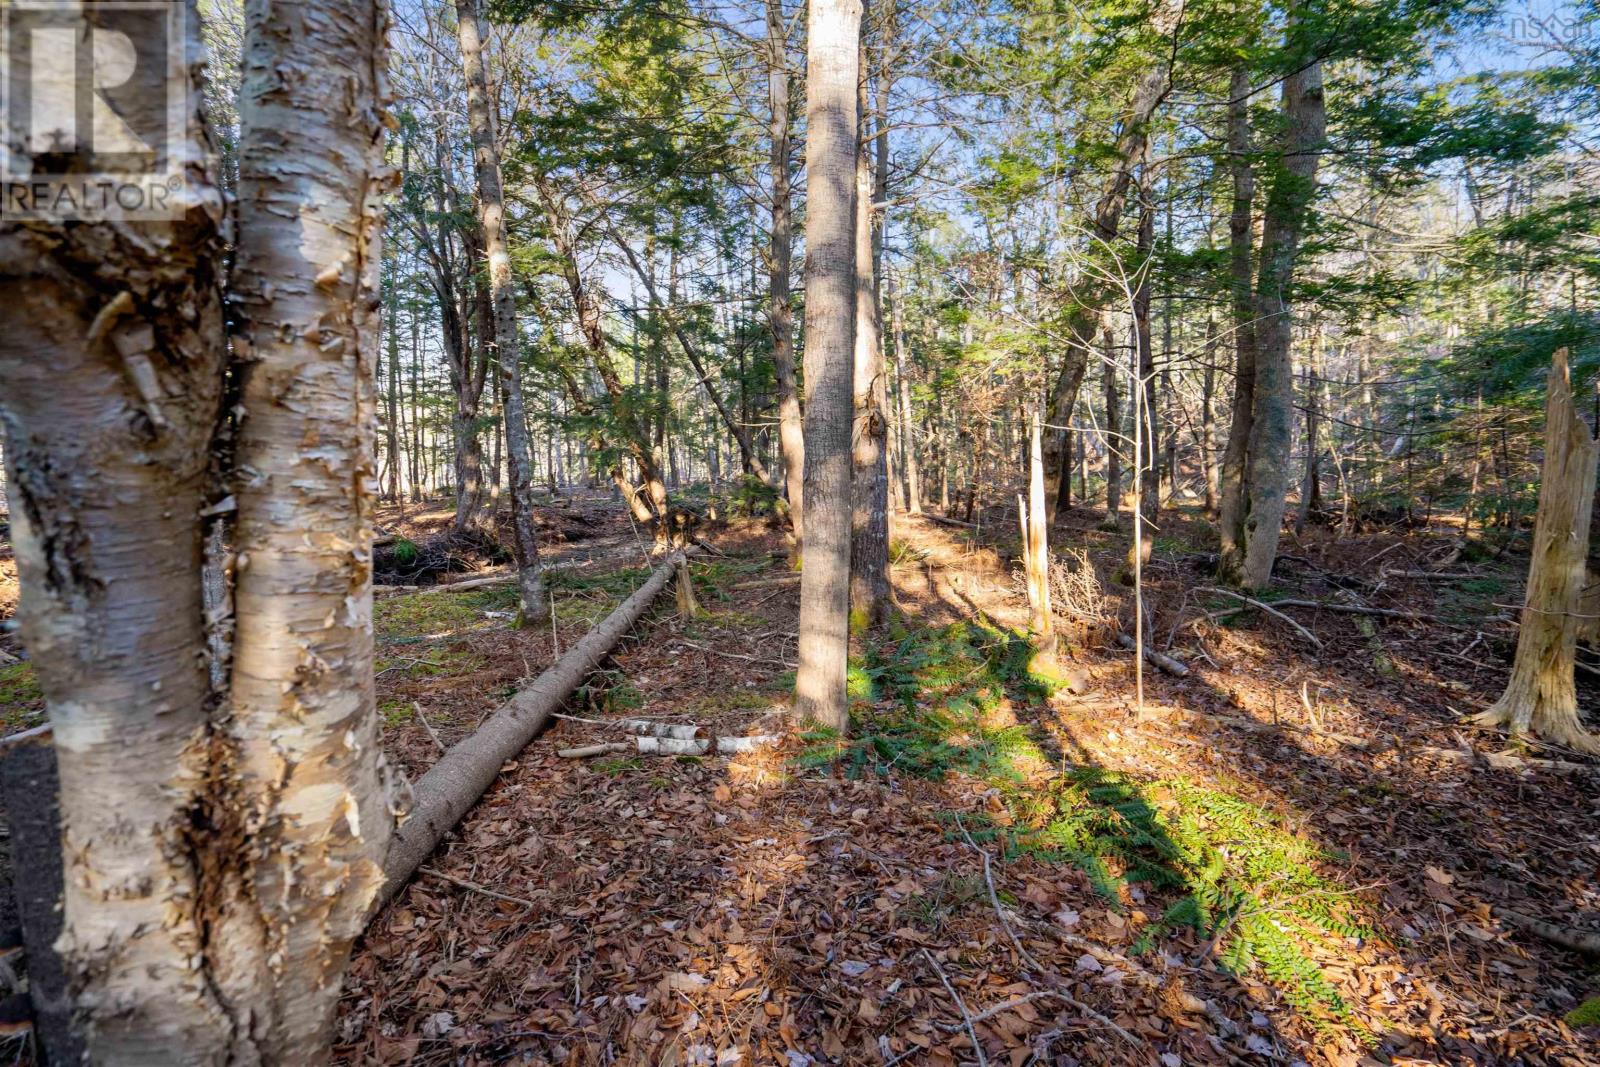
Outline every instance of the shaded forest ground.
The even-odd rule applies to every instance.
[[[1562,1019],[1600,989],[1600,970],[1500,922],[1497,907],[1582,926],[1600,909],[1600,791],[1593,776],[1500,759],[1504,745],[1458,721],[1499,692],[1523,561],[1475,556],[1450,529],[1338,539],[1318,531],[1290,549],[1278,594],[1412,611],[1429,621],[1286,609],[1321,638],[1320,650],[1278,618],[1208,593],[1206,525],[1191,517],[1165,517],[1148,579],[1151,643],[1186,658],[1192,673],[1180,680],[1147,669],[1144,713],[1134,706],[1131,655],[1111,647],[1105,626],[1063,619],[1071,685],[1031,675],[1018,634],[1026,612],[1009,564],[1014,522],[994,514],[988,534],[899,517],[893,574],[902,617],[885,632],[859,636],[852,688],[861,731],[848,745],[818,734],[736,759],[558,758],[557,748],[618,736],[600,724],[564,720],[512,762],[440,853],[373,924],[352,965],[338,1028],[341,1063],[976,1063],[966,1019],[993,1064],[1594,1064],[1599,1032]],[[389,750],[413,777],[619,602],[647,574],[646,540],[614,503],[598,497],[563,501],[546,519],[558,629],[510,630],[511,587],[378,592],[378,691]],[[738,734],[785,730],[799,584],[765,523],[742,519],[707,532],[718,552],[693,564],[704,617],[684,622],[664,599],[568,710],[581,718],[648,717]],[[1080,606],[1129,619],[1128,592],[1113,580],[1128,541],[1081,509],[1055,535],[1065,558],[1085,550],[1102,600]],[[0,662],[0,710],[7,732],[36,723],[43,709],[26,660]],[[381,516],[402,558],[437,547],[452,515],[429,507]],[[494,573],[492,553],[461,552],[447,581]],[[0,557],[0,615],[14,610],[15,580],[8,549]],[[1397,577],[1430,569],[1462,577]]]
[[[1449,533],[1307,538],[1282,572],[1287,593],[1417,611],[1432,622],[1293,611],[1323,641],[1319,651],[1277,618],[1192,589],[1208,583],[1203,523],[1166,519],[1148,575],[1152,642],[1189,660],[1184,680],[1147,671],[1144,713],[1134,707],[1132,661],[1095,626],[1069,627],[1071,686],[1032,676],[1017,634],[1026,613],[1008,564],[974,533],[907,518],[897,523],[894,576],[902,621],[857,640],[857,741],[808,735],[779,750],[730,758],[558,758],[558,748],[618,737],[603,725],[564,720],[513,762],[436,858],[373,924],[351,969],[338,1032],[341,1062],[649,1064],[975,1063],[967,1018],[990,1063],[1596,1064],[1595,1029],[1575,1030],[1561,1019],[1600,988],[1593,965],[1500,924],[1495,906],[1575,924],[1596,912],[1600,804],[1594,778],[1483,760],[1504,746],[1458,723],[1498,690],[1510,652],[1499,617],[1519,598],[1516,558],[1449,565],[1463,580],[1380,577],[1386,560],[1420,571],[1455,552]],[[784,726],[799,585],[766,525],[746,519],[708,534],[719,553],[694,563],[703,618],[677,620],[667,597],[569,711],[592,720],[626,714],[743,735]],[[390,749],[412,775],[552,658],[549,630],[508,630],[509,587],[458,593],[379,595],[379,688]],[[639,536],[616,507],[599,499],[571,504],[587,537],[551,553],[593,558],[554,573],[559,646],[567,647],[647,574]],[[1100,529],[1101,514],[1076,511],[1056,540],[1088,549],[1109,616],[1128,611],[1112,578],[1127,537]],[[391,526],[415,538],[449,517],[427,512]]]

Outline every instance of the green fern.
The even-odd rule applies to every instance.
[[[1030,785],[1023,768],[1050,764],[1026,728],[986,726],[1004,700],[1037,704],[1053,693],[1052,682],[1029,671],[1033,650],[1023,634],[965,622],[941,628],[915,628],[898,619],[888,626],[889,643],[870,649],[852,674],[855,722],[849,739],[823,729],[804,735],[806,746],[796,761],[803,767],[835,766],[851,777],[898,774],[937,779],[953,773],[974,775],[998,790],[1010,817],[1004,826],[965,814],[949,833],[998,844],[1006,856],[1024,854],[1077,867],[1112,908],[1121,909],[1125,893],[1136,884],[1161,903],[1162,913],[1141,932],[1134,950],[1148,951],[1173,932],[1185,928],[1214,941],[1222,965],[1239,973],[1258,969],[1325,1040],[1341,1029],[1370,1045],[1376,1039],[1309,954],[1308,946],[1326,938],[1380,939],[1355,897],[1320,872],[1339,857],[1291,832],[1279,816],[1228,792],[1180,779],[1151,781],[1096,767],[1063,772],[1047,786]]]

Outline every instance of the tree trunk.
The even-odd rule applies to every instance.
[[[382,200],[389,182],[383,148],[387,15],[384,5],[351,0],[298,4],[255,0],[249,7],[241,112],[240,232],[233,294],[244,328],[237,350],[246,358],[237,448],[236,626],[226,764],[228,797],[212,811],[217,886],[211,896],[210,979],[231,1016],[234,1062],[309,1063],[325,1060],[344,967],[378,889],[395,819],[374,704],[370,546]]]
[[[637,413],[633,410],[611,355],[605,334],[600,305],[581,275],[575,242],[569,227],[569,221],[555,191],[546,179],[536,176],[534,183],[550,224],[552,239],[574,304],[593,368],[610,402],[612,416],[645,483],[648,503],[629,487],[619,465],[613,469],[612,476],[640,521],[656,521],[658,543],[664,544],[668,499],[665,485],[651,452],[649,441]]]
[[[96,1061],[139,1064],[222,1062],[230,1049],[230,1021],[204,966],[208,909],[202,902],[202,859],[192,829],[207,807],[210,701],[201,577],[203,524],[196,518],[208,501],[211,440],[223,397],[223,308],[220,283],[222,197],[208,171],[196,68],[189,68],[186,116],[190,167],[185,216],[179,220],[50,226],[0,221],[0,284],[8,325],[0,334],[0,396],[11,529],[21,586],[18,622],[48,708],[58,762],[65,883],[59,950],[77,999],[79,1029]],[[123,116],[137,128],[161,128],[167,76],[186,77],[181,53],[171,67],[138,65],[123,99],[152,112]],[[188,4],[189,49],[200,48],[197,12]],[[91,5],[78,17],[93,25],[102,15]]]
[[[63,873],[59,776],[48,726],[0,739],[0,801],[6,812],[11,885],[0,890],[12,892],[27,968],[28,995],[33,1007],[35,1039],[47,1064],[70,1065],[84,1062],[84,1037],[73,1024],[73,1004],[62,959],[55,946],[62,927]]]
[[[1103,330],[1103,345],[1105,356],[1102,367],[1105,410],[1104,440],[1106,452],[1105,464],[1107,524],[1114,528],[1120,525],[1121,505],[1121,473],[1120,450],[1124,443],[1118,435],[1122,429],[1117,380],[1120,370],[1115,361],[1116,347],[1113,332],[1109,325]]]
[[[1040,419],[1036,415],[1030,422],[1030,433],[1028,494],[1025,503],[1019,494],[1019,511],[1023,544],[1023,559],[1030,613],[1030,622],[1036,653],[1036,665],[1048,668],[1055,667],[1056,640],[1050,596],[1048,534],[1051,516],[1047,509],[1042,454]]]
[[[1318,166],[1326,131],[1326,118],[1320,62],[1310,62],[1284,80],[1282,104],[1286,124],[1281,166],[1274,178],[1265,209],[1256,305],[1259,320],[1254,412],[1250,444],[1250,513],[1245,522],[1247,541],[1242,584],[1249,589],[1263,589],[1269,584],[1279,542],[1289,480],[1293,413],[1292,318],[1289,292],[1301,239],[1315,194]]]
[[[473,144],[479,197],[479,220],[488,267],[489,294],[493,309],[493,329],[504,410],[503,417],[510,488],[514,557],[518,570],[518,625],[528,625],[546,618],[548,602],[539,552],[532,494],[533,471],[523,391],[516,301],[505,234],[505,211],[501,174],[484,64],[476,0],[455,0],[458,38],[467,87],[469,122]]]
[[[851,625],[859,631],[883,622],[889,605],[888,570],[888,541],[887,402],[881,316],[875,267],[877,245],[873,205],[874,183],[869,140],[863,136],[856,163],[855,254],[855,321],[853,380],[851,567]],[[863,79],[859,96],[862,132],[866,126],[866,83]]]
[[[796,705],[800,720],[813,720],[843,732],[848,728],[847,669],[851,518],[851,436],[856,294],[855,231],[858,86],[861,0],[811,0],[808,19],[809,36],[807,169],[809,190],[806,279],[804,532]]]
[[[1219,580],[1235,585],[1241,579],[1244,556],[1244,526],[1249,490],[1249,444],[1253,422],[1256,372],[1256,329],[1253,293],[1253,223],[1254,169],[1250,159],[1249,74],[1242,66],[1233,70],[1229,85],[1228,142],[1233,198],[1230,220],[1230,276],[1235,377],[1230,429],[1219,474]]]
[[[779,439],[785,483],[797,553],[803,537],[804,428],[795,374],[793,316],[790,288],[792,253],[792,200],[790,162],[791,120],[791,86],[788,68],[788,44],[782,0],[766,0],[770,126],[771,229],[769,263],[769,324],[773,337],[773,358],[779,410]]]
[[[1215,406],[1217,341],[1217,324],[1214,315],[1208,315],[1203,352],[1204,363],[1202,385],[1201,421],[1198,443],[1201,459],[1204,487],[1204,513],[1209,518],[1216,519],[1219,498],[1220,468],[1218,461]]]
[[[898,377],[898,399],[900,411],[901,443],[901,471],[903,476],[907,511],[914,515],[922,513],[921,476],[911,392],[910,375],[914,365],[906,343],[903,308],[903,295],[897,291],[895,276],[891,272],[886,279],[891,303]]]
[[[1150,121],[1171,89],[1171,73],[1165,60],[1154,64],[1139,80],[1123,118],[1110,173],[1087,227],[1095,242],[1086,253],[1097,260],[1107,254],[1107,245],[1115,239],[1136,164],[1144,157]],[[1068,427],[1090,359],[1105,305],[1116,296],[1109,286],[1081,273],[1066,324],[1066,344],[1061,369],[1053,390],[1046,422],[1055,427]],[[1054,516],[1058,507],[1068,429],[1054,429],[1046,436],[1044,458],[1048,508]],[[1164,0],[1150,17],[1154,29],[1163,35],[1173,32],[1182,14],[1183,0]]]
[[[1141,271],[1133,295],[1134,365],[1137,369],[1135,384],[1134,434],[1138,439],[1138,458],[1134,475],[1138,480],[1140,522],[1138,539],[1130,548],[1129,573],[1137,568],[1132,554],[1137,553],[1137,566],[1141,567],[1150,561],[1160,500],[1160,454],[1156,426],[1155,366],[1150,321],[1151,298],[1150,283],[1151,267],[1146,266],[1153,251],[1154,212],[1145,178],[1141,177],[1141,204],[1135,261]]]
[[[1600,738],[1587,732],[1579,719],[1574,674],[1577,639],[1593,622],[1579,617],[1585,601],[1586,560],[1600,446],[1577,410],[1571,389],[1567,350],[1556,352],[1547,388],[1545,451],[1529,572],[1513,669],[1504,692],[1497,702],[1477,718],[1482,724],[1506,728],[1514,737],[1531,734],[1546,741],[1593,753],[1600,752]]]

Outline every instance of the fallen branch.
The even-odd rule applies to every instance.
[[[531,909],[539,906],[530,900],[500,893],[478,884],[448,874],[431,867],[423,866],[418,869],[420,873],[445,881],[465,889],[499,900],[524,906]]]
[[[558,750],[557,755],[562,758],[591,758],[604,755],[619,754],[633,750],[635,746],[626,742],[602,742],[593,744]]]
[[[927,512],[923,512],[922,517],[930,521],[955,527],[969,529],[978,529],[978,524],[955,519],[934,514]]]
[[[673,576],[682,557],[676,553],[657,566],[648,580],[547,670],[493,713],[475,732],[455,745],[414,785],[415,802],[409,818],[397,829],[384,863],[385,884],[376,904],[381,904],[391,898],[495,780],[503,764],[517,755],[549,722],[553,714],[637,622]]]
[[[687,640],[679,639],[680,644],[709,654],[751,662],[781,666],[793,670],[797,664],[786,661],[771,659],[717,649],[713,647],[699,644]]]
[[[1418,621],[1426,621],[1425,617],[1416,613],[1393,609],[1377,608],[1361,605],[1298,599],[1286,599],[1274,602],[1279,607],[1307,607],[1339,613],[1353,614]]]
[[[1513,926],[1536,935],[1551,943],[1578,953],[1593,956],[1600,956],[1600,930],[1589,930],[1565,926],[1530,916],[1506,908],[1494,907],[1491,914]]]
[[[922,951],[961,1013],[968,1034],[980,1067],[987,1067],[988,1062],[982,1046],[977,1036],[973,1019],[963,1000],[949,980],[944,971],[930,951],[925,946]]]
[[[441,755],[445,753],[446,747],[442,742],[434,729],[426,718],[419,702],[413,700],[413,710],[418,720],[424,728]]]
[[[683,725],[660,723],[648,720],[634,719],[599,719],[556,713],[553,717],[567,721],[571,721],[620,729],[633,734],[660,737],[691,739],[704,737],[704,728],[690,724]]]
[[[557,754],[563,758],[583,758],[628,752],[646,755],[703,756],[711,754],[725,755],[751,751],[763,747],[780,743],[783,739],[777,735],[756,735],[703,738],[636,736],[632,742],[606,742],[559,750]]]
[[[1260,609],[1285,622],[1319,649],[1323,647],[1322,641],[1314,634],[1288,615],[1264,602],[1227,589],[1206,586],[1196,588],[1195,592],[1217,594],[1233,598]]]
[[[1145,658],[1161,670],[1176,677],[1186,677],[1189,673],[1189,668],[1177,659],[1159,652],[1146,645],[1144,649]],[[1116,639],[1118,646],[1133,652],[1138,647],[1131,636],[1118,632]]]

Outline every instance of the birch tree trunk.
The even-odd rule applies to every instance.
[[[874,182],[870,139],[862,137],[856,160],[855,245],[855,325],[853,375],[852,480],[851,552],[851,626],[859,631],[882,623],[888,608],[888,537],[887,402],[881,316],[876,273],[877,246],[873,206]],[[866,79],[862,80],[858,96],[863,135],[867,124]]]
[[[387,10],[369,0],[250,0],[241,99],[240,235],[233,289],[244,329],[235,346],[245,364],[237,448],[236,631],[229,716],[220,729],[231,748],[219,770],[226,793],[211,814],[215,886],[207,896],[212,934],[201,969],[233,1017],[229,1062],[314,1063],[326,1061],[343,968],[383,881],[382,864],[396,821],[374,705],[370,547],[382,201],[393,176],[383,156]]]
[[[793,248],[791,154],[791,86],[788,68],[788,44],[782,0],[767,0],[766,13],[770,137],[771,225],[769,263],[769,324],[773,337],[773,357],[779,416],[779,444],[797,556],[803,540],[804,426],[795,373],[793,317],[790,281]]]
[[[59,773],[65,886],[60,947],[85,1040],[95,1061],[125,1064],[221,1063],[228,1054],[232,1024],[206,969],[208,907],[202,901],[203,857],[193,827],[207,812],[210,692],[202,595],[202,511],[211,493],[210,448],[223,396],[222,197],[207,163],[209,141],[200,116],[199,66],[184,66],[200,49],[198,13],[186,3],[188,57],[174,49],[167,68],[140,64],[124,100],[148,103],[153,113],[123,115],[134,128],[159,128],[168,77],[187,87],[185,215],[173,221],[54,224],[0,219],[0,295],[7,310],[7,328],[0,332],[0,401],[12,536],[22,589],[17,620],[47,704]],[[93,26],[99,13],[91,6],[79,16]]]
[[[1320,62],[1312,61],[1290,75],[1283,84],[1282,105],[1286,125],[1281,165],[1274,177],[1265,209],[1256,305],[1259,320],[1254,409],[1250,441],[1250,512],[1245,521],[1246,545],[1242,582],[1245,588],[1262,589],[1269,584],[1279,542],[1291,474],[1290,450],[1293,422],[1292,316],[1289,295],[1301,238],[1315,193],[1318,166],[1327,128]]]
[[[467,87],[469,119],[479,194],[479,220],[488,267],[489,296],[493,311],[493,329],[502,395],[513,534],[513,552],[518,571],[518,625],[529,625],[546,617],[548,602],[538,544],[532,496],[533,465],[522,386],[521,359],[515,295],[505,234],[505,209],[501,174],[484,64],[476,0],[455,0],[458,39]]]
[[[806,259],[806,286],[804,531],[796,704],[800,720],[814,720],[843,732],[849,727],[846,689],[851,531],[851,436],[856,294],[855,232],[858,86],[861,0],[811,0],[808,19],[809,60],[807,98],[808,249]]]
[[[1506,728],[1514,737],[1531,734],[1549,742],[1589,752],[1600,752],[1600,738],[1586,731],[1579,718],[1574,676],[1576,645],[1581,633],[1594,630],[1594,620],[1579,617],[1592,612],[1600,597],[1586,596],[1588,545],[1600,446],[1577,410],[1572,393],[1566,349],[1556,352],[1547,388],[1545,452],[1528,579],[1512,673],[1502,697],[1477,719],[1482,724]]]
[[[1235,375],[1230,427],[1219,474],[1219,527],[1220,541],[1218,578],[1232,585],[1241,579],[1244,555],[1244,522],[1248,497],[1248,465],[1250,436],[1253,423],[1256,369],[1256,329],[1253,293],[1253,225],[1254,169],[1250,159],[1249,74],[1242,66],[1234,69],[1230,78],[1227,135],[1233,198],[1229,222],[1230,240],[1229,259]]]

